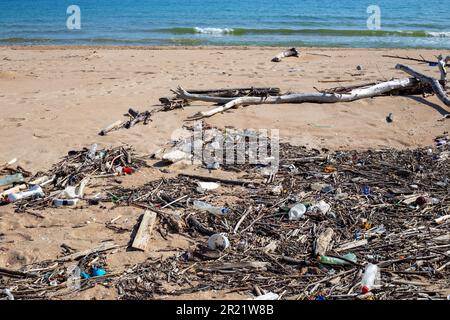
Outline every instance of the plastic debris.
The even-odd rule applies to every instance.
[[[217,215],[226,215],[228,214],[230,210],[227,208],[214,206],[206,202],[195,200],[193,203],[194,208],[199,210],[206,211],[212,214]]]
[[[305,205],[301,203],[299,203],[295,205],[290,209],[288,214],[289,220],[298,220],[304,217],[305,213],[306,213],[307,209]]]
[[[271,292],[255,297],[253,300],[278,300],[279,296],[278,294]]]
[[[13,202],[24,199],[30,198],[34,198],[45,197],[44,193],[42,189],[39,185],[35,185],[37,186],[33,186],[27,191],[16,193],[12,193],[8,195],[8,200],[9,202]]]
[[[230,247],[230,243],[225,233],[217,233],[219,234],[214,234],[209,237],[208,242],[208,248],[212,250],[224,250]]]
[[[363,294],[367,293],[372,290],[375,284],[375,282],[378,276],[379,270],[378,266],[374,264],[369,263],[366,267],[363,276],[361,284],[362,288],[361,291]]]
[[[342,256],[345,260],[339,258],[335,257],[323,256],[319,256],[319,259],[320,263],[324,264],[333,265],[347,265],[352,263],[345,261],[348,260],[356,263],[357,262],[357,258],[355,254],[351,253],[348,253]]]

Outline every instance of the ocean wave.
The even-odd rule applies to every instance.
[[[427,36],[428,35],[432,37],[438,37],[445,38],[450,37],[450,32],[427,32]]]
[[[307,35],[330,36],[361,37],[415,37],[419,38],[432,37],[450,37],[450,32],[436,32],[416,30],[406,31],[374,30],[331,29],[289,29],[285,28],[269,29],[236,28],[225,28],[203,27],[205,28],[196,27],[192,28],[188,27],[178,27],[176,28],[157,29],[151,31],[172,34],[200,34],[223,35],[237,36],[248,35]]]
[[[230,28],[212,28],[206,27],[208,28],[195,27],[194,29],[196,33],[207,34],[224,34],[233,33],[234,29]]]

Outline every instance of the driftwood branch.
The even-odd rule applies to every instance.
[[[407,66],[401,64],[397,64],[395,69],[401,70],[407,73],[422,82],[430,85],[437,96],[445,105],[450,107],[450,100],[446,94],[444,89],[440,82],[436,79],[429,77],[418,72],[414,70]]]
[[[447,64],[450,60],[450,56],[447,56],[445,59],[441,54],[438,58],[438,66],[440,70],[441,75],[441,79],[440,79],[445,89],[447,78],[446,80],[447,72],[446,68]]]
[[[183,98],[202,101],[220,103],[225,103],[225,105],[217,107],[211,110],[198,113],[192,118],[199,118],[208,117],[235,107],[243,105],[270,104],[295,103],[303,103],[307,102],[314,103],[325,103],[348,102],[382,95],[391,91],[411,87],[413,87],[419,83],[415,78],[405,78],[384,82],[371,86],[363,88],[358,88],[353,90],[348,93],[297,93],[277,96],[257,97],[241,97],[236,99],[222,98],[198,95],[188,93],[183,88],[179,87],[177,91]]]

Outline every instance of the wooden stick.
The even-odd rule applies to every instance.
[[[366,239],[362,239],[360,240],[344,243],[334,250],[337,252],[339,252],[344,251],[356,248],[368,244],[368,240]]]
[[[146,210],[142,218],[140,225],[133,242],[131,247],[135,249],[145,251],[148,243],[149,238],[155,224],[157,215],[156,213],[148,210]]]
[[[435,223],[440,224],[444,223],[445,221],[450,219],[450,215],[446,215],[442,216],[438,218],[435,219]]]
[[[105,251],[113,249],[118,247],[120,246],[115,244],[111,241],[106,242],[102,243],[101,244],[94,248],[71,254],[57,259],[56,261],[64,261],[77,260],[77,259],[91,254]]]
[[[124,123],[122,120],[117,120],[117,121],[111,124],[104,128],[100,131],[99,135],[103,136],[107,134],[107,133],[120,126]]]
[[[0,275],[5,276],[16,278],[37,277],[33,274],[32,273],[24,272],[16,270],[9,269],[2,267],[0,267]]]

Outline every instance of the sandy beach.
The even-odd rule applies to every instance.
[[[188,89],[202,89],[236,87],[280,87],[283,92],[314,92],[322,89],[376,82],[405,77],[404,73],[394,69],[396,63],[404,63],[429,75],[439,76],[439,69],[423,64],[383,57],[383,54],[420,57],[433,60],[436,55],[447,53],[440,50],[300,48],[300,58],[287,58],[276,64],[269,60],[283,48],[250,47],[246,48],[210,47],[169,48],[159,47],[0,47],[0,164],[17,157],[17,164],[32,172],[47,170],[70,150],[77,150],[95,143],[103,147],[130,144],[140,154],[150,154],[167,142],[174,130],[180,128],[189,116],[212,107],[209,103],[192,102],[190,106],[170,112],[157,112],[150,123],[116,131],[104,137],[97,135],[100,129],[117,120],[122,120],[129,107],[142,111],[160,107],[158,98],[170,95],[179,84]],[[432,145],[435,137],[450,129],[448,121],[437,121],[450,111],[434,96],[425,99],[421,97],[381,97],[348,103],[326,104],[290,104],[241,107],[205,120],[210,124],[222,128],[229,126],[258,129],[279,129],[282,141],[311,148],[337,150],[357,150],[392,148],[401,149]],[[61,244],[65,243],[78,250],[87,249],[109,238],[124,247],[129,240],[129,233],[116,233],[104,227],[105,223],[118,215],[122,215],[123,227],[132,228],[141,212],[130,208],[89,207],[76,209],[48,209],[42,218],[23,213],[17,214],[11,205],[0,207],[0,266],[17,269],[31,263],[55,258],[61,254]],[[169,235],[169,241],[155,233],[150,252],[138,252],[122,250],[108,256],[108,267],[115,272],[120,272],[150,257],[168,256],[175,251],[193,246],[192,240],[182,235]],[[136,186],[161,177],[163,173],[157,168],[150,167],[123,179],[123,186]],[[64,298],[117,298],[115,288],[97,287]],[[184,296],[180,298],[246,298],[244,294],[212,292]],[[391,124],[385,120],[390,112],[394,116]],[[194,170],[190,168],[175,168],[173,172]]]

